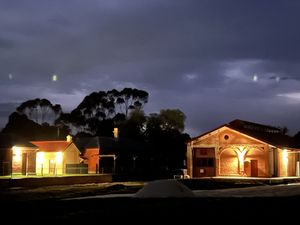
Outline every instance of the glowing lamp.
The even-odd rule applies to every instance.
[[[14,156],[14,161],[18,162],[21,161],[21,148],[19,147],[13,146],[12,148]]]
[[[37,156],[36,159],[37,163],[42,164],[44,160],[44,152],[37,152]]]
[[[61,163],[63,160],[63,153],[61,152],[56,152],[55,155],[55,160],[57,163]]]

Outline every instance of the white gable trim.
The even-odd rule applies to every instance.
[[[277,147],[268,143],[253,137],[249,135],[243,133],[239,131],[238,131],[226,126],[223,126],[206,134],[192,141],[192,145],[193,145],[195,141],[196,142],[204,140],[208,138],[213,135],[217,134],[221,131],[225,129],[228,129],[235,133],[239,134],[245,137],[253,140],[258,142],[262,144],[266,144],[270,146],[271,147],[277,148]]]

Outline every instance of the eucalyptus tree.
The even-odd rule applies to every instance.
[[[141,111],[144,105],[148,102],[148,98],[149,94],[145,91],[136,89],[128,88],[124,88],[123,90],[119,91],[115,89],[110,90],[105,92],[106,91],[93,92],[85,97],[82,101],[71,113],[63,114],[57,121],[58,124],[68,125],[72,130],[80,132],[85,132],[90,133],[94,135],[99,134],[103,135],[103,134],[107,135],[111,133],[111,129],[114,125],[118,125],[125,121],[132,110]]]
[[[26,115],[28,119],[40,124],[48,123],[49,124],[54,124],[55,121],[59,116],[62,112],[62,107],[58,104],[53,104],[49,101],[50,100],[37,98],[32,100],[28,100],[20,104],[16,109],[17,112],[21,115]]]
[[[117,94],[117,98],[116,102],[119,106],[122,114],[123,113],[124,113],[126,118],[127,118],[130,111],[131,110],[141,110],[143,107],[148,101],[149,95],[146,91],[133,88],[125,88],[118,93]]]

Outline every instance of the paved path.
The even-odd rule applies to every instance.
[[[237,188],[224,189],[210,190],[195,190],[194,193],[199,197],[281,197],[300,196],[300,183],[293,183],[291,184],[273,185],[259,186],[255,187]]]
[[[300,196],[300,183],[293,183],[291,184],[275,185],[257,186],[255,187],[237,188],[220,189],[214,190],[194,190],[195,196],[201,198],[222,198],[222,197],[226,198],[230,197],[237,198],[263,197],[285,197]],[[128,198],[129,197],[134,197],[136,194],[111,194],[107,195],[101,195],[82,197],[65,199],[65,200],[84,199],[109,198],[124,197]]]

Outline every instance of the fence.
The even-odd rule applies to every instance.
[[[88,164],[66,164],[66,174],[88,174]]]

